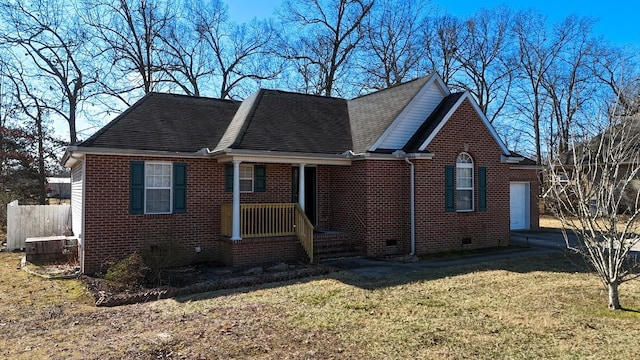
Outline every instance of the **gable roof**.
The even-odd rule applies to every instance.
[[[184,152],[195,152],[213,143],[217,144],[221,138],[239,106],[238,102],[227,100],[159,93],[149,93],[93,135],[77,145],[83,147]]]
[[[227,148],[269,151],[338,154],[352,149],[351,133],[347,103],[344,99],[264,89],[253,95],[245,101],[231,123],[221,142],[216,146],[215,150],[223,150]]]
[[[434,75],[434,74],[426,76],[370,94],[355,98],[348,101],[348,106],[350,122],[352,131],[353,151],[359,153],[367,151],[377,141],[393,122],[402,111]]]
[[[451,94],[444,98],[432,113],[423,123],[405,145],[402,150],[408,153],[418,152],[420,147],[426,140],[444,120],[449,112],[452,110],[455,105],[460,99],[464,93],[461,92]]]
[[[414,152],[420,152],[427,151],[426,148],[465,100],[469,101],[476,113],[492,136],[493,139],[501,149],[504,155],[510,155],[511,153],[497,133],[495,129],[491,124],[486,116],[481,110],[477,103],[472,97],[468,91],[450,95],[445,97],[436,109],[425,121],[419,130],[415,132],[414,136],[404,145]],[[423,134],[420,130],[425,132]]]
[[[400,149],[407,153],[425,152],[429,143],[465,99],[468,99],[506,156],[511,154],[468,92],[451,94],[442,81],[435,73],[390,88],[349,100],[344,99],[274,90],[261,89],[240,103],[228,100],[155,93],[148,94],[88,139],[69,150],[92,147],[99,148],[92,151],[120,150],[192,153],[193,157],[214,153],[227,153],[231,150],[282,153],[298,153],[317,154],[321,156],[372,152],[391,153]]]

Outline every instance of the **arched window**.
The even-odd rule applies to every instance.
[[[456,166],[456,210],[461,211],[473,211],[474,187],[473,181],[474,177],[473,171],[474,169],[472,157],[466,153],[462,153],[457,157]]]

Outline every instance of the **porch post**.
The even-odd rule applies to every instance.
[[[240,227],[240,166],[240,161],[234,160],[233,163],[233,192],[232,215],[232,233],[231,240],[241,240]]]
[[[304,210],[305,212],[305,165],[307,164],[302,163],[300,164],[299,165],[299,177],[298,194],[298,198],[299,204],[303,212]]]

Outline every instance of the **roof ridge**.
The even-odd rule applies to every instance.
[[[187,98],[195,99],[210,100],[220,101],[232,103],[236,103],[241,102],[241,101],[230,99],[226,99],[214,97],[204,96],[198,96],[194,95],[182,94],[167,92],[159,92],[153,91],[148,93],[149,94],[167,95],[171,96]]]
[[[386,88],[375,91],[349,99],[349,101],[356,100],[373,95],[382,93],[383,92],[394,89],[417,81],[422,79],[426,79],[428,82],[428,79],[432,77],[434,73],[432,72],[427,75],[418,77],[408,81],[390,86]]]
[[[231,145],[232,148],[240,144],[244,138],[247,129],[253,118],[257,108],[260,103],[265,92],[269,90],[266,89],[260,89],[257,94],[256,98],[253,102],[250,110],[246,116],[238,133],[235,140]]]
[[[275,92],[287,94],[297,95],[301,96],[314,97],[326,99],[339,100],[347,100],[347,99],[340,97],[329,96],[317,94],[313,94],[303,93],[292,91],[278,89],[274,89],[262,88],[259,90],[264,91]]]

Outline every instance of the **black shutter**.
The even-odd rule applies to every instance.
[[[266,192],[266,166],[262,165],[255,165],[254,168],[254,191],[257,192]]]
[[[140,161],[130,161],[130,214],[144,214],[144,188],[145,182],[144,169],[144,162]]]
[[[225,167],[225,191],[228,192],[232,192],[233,190],[233,179],[234,169],[233,164],[227,164]]]
[[[455,212],[455,167],[451,165],[447,165],[445,168],[445,212]]]
[[[173,213],[186,213],[186,199],[187,193],[186,189],[187,175],[187,167],[186,163],[173,163]]]

